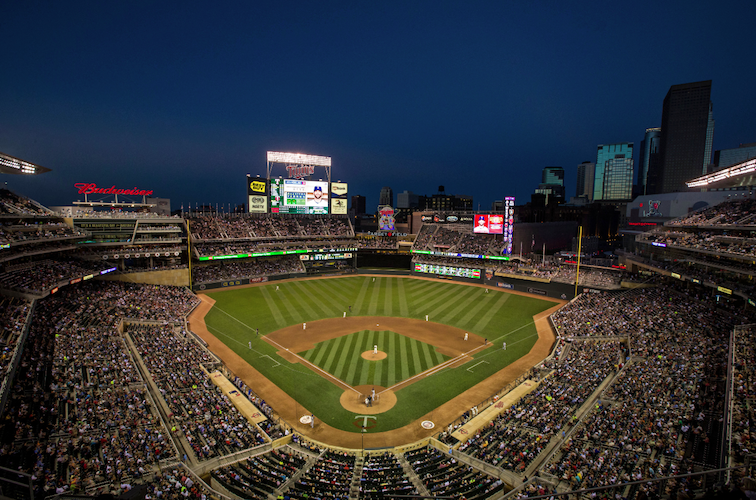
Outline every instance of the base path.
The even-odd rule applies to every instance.
[[[402,445],[432,436],[469,409],[499,391],[548,356],[555,340],[555,336],[547,317],[562,306],[566,301],[543,297],[538,298],[556,303],[553,307],[533,317],[539,337],[530,352],[505,368],[408,425],[389,431],[364,434],[364,448],[376,448]],[[275,409],[280,417],[302,435],[329,445],[357,449],[362,445],[362,434],[336,429],[316,419],[315,429],[299,422],[301,416],[312,413],[299,404],[208,331],[204,319],[214,303],[213,299],[200,292],[201,303],[188,318],[190,330],[202,338],[229,369]],[[348,333],[363,329],[391,330],[439,347],[439,352],[455,357],[483,343],[483,338],[470,334],[468,340],[464,341],[464,332],[454,327],[412,319],[385,317],[349,317],[307,322],[307,342],[303,341],[302,324],[278,330],[266,336],[295,352],[289,342],[295,342],[298,352],[312,348],[316,342],[336,337],[331,332],[336,329]],[[396,398],[392,391],[383,392],[373,407],[365,407],[364,400],[360,408],[355,392],[349,389],[347,398],[353,399],[354,411],[342,403],[348,410],[367,414],[372,409],[376,414],[385,411],[391,397]],[[432,339],[423,337],[419,330],[430,330],[430,326],[439,333]],[[420,425],[426,419],[436,423],[436,429],[425,429]],[[503,293],[510,293],[532,297],[527,294],[488,287]],[[363,394],[370,393],[366,385]]]

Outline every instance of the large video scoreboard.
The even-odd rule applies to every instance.
[[[292,214],[329,214],[329,187],[328,182],[293,179],[279,179],[270,180],[270,203],[271,213]]]

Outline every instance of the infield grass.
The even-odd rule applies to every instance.
[[[422,378],[396,392],[397,403],[394,408],[378,416],[376,431],[386,431],[403,426],[420,417],[525,355],[538,339],[533,316],[553,306],[554,302],[493,290],[485,294],[485,288],[448,281],[437,281],[389,276],[352,276],[324,279],[310,279],[272,283],[262,286],[218,291],[207,294],[217,302],[205,318],[207,329],[319,419],[338,429],[359,432],[360,428],[354,425],[356,414],[342,408],[339,399],[344,389],[327,380],[300,363],[290,363],[277,355],[277,349],[260,338],[283,327],[308,321],[340,317],[351,307],[350,316],[388,316],[424,319],[427,314],[431,322],[448,324],[488,339],[494,345],[477,353],[473,360],[461,366],[443,369],[430,376]],[[505,340],[507,344],[507,350],[500,349]],[[259,328],[260,337],[256,337],[255,328]]]
[[[302,357],[351,386],[370,385],[388,387],[425,371],[451,358],[436,351],[434,347],[426,343],[389,331],[373,331],[363,330],[358,332],[319,343],[312,349],[299,353]],[[362,353],[373,350],[373,346],[379,346],[380,351],[388,354],[385,359],[373,361],[363,358]]]

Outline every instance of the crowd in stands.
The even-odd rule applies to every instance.
[[[145,486],[141,491],[145,500],[207,500],[217,495],[189,473],[182,467],[173,467],[168,469],[158,471],[155,475],[144,482]],[[127,483],[111,492],[116,498],[120,492],[125,497],[130,497],[129,493],[135,486]]]
[[[417,490],[407,476],[397,458],[391,452],[381,454],[370,454],[365,457],[363,464],[359,490],[361,498],[373,498],[378,499],[394,495],[418,495]]]
[[[688,232],[676,231],[667,231],[663,228],[638,235],[638,241],[697,252],[701,251],[750,258],[756,256],[756,239],[751,238],[749,234],[741,236],[731,233],[727,235],[705,231],[692,231]]]
[[[202,242],[198,243],[193,247],[197,255],[201,257],[210,257],[226,255],[248,254],[300,250],[316,251],[343,248],[355,248],[356,240],[332,239],[326,241],[314,240],[289,240],[285,241],[281,240],[273,242],[269,241],[264,242],[258,241],[243,241],[239,240],[231,242]]]
[[[597,318],[599,309],[605,317],[622,318],[613,325],[607,322],[600,325],[599,335],[630,335],[629,347],[632,358],[613,384],[604,391],[595,410],[569,439],[545,470],[574,486],[585,487],[680,474],[718,466],[716,458],[722,444],[719,439],[724,403],[727,343],[733,323],[754,321],[741,312],[717,307],[708,299],[662,286],[614,295],[602,294],[583,295],[584,300],[568,305],[584,314],[584,321],[574,322],[580,315],[560,315],[555,321],[562,335],[590,335],[588,322]],[[680,490],[692,490],[700,486],[681,479],[674,486]],[[583,342],[573,344],[573,349]]]
[[[170,411],[168,418],[174,435],[178,434],[185,439],[198,460],[204,460],[261,445],[266,441],[259,429],[248,421],[211,381],[200,365],[206,365],[211,372],[218,361],[212,355],[184,332],[176,330],[173,325],[135,325],[127,325],[126,332],[133,340],[151,378],[157,386]]]
[[[733,395],[732,442],[733,462],[739,465],[743,464],[747,456],[755,451],[756,435],[756,379],[756,326],[751,325],[735,330],[734,346],[735,350],[733,365]]]
[[[265,258],[256,258],[234,261],[228,260],[220,261],[219,265],[214,264],[194,267],[192,271],[193,282],[197,284],[227,280],[296,273],[304,273],[304,267],[298,255],[286,255],[288,256]]]
[[[291,499],[322,498],[337,498],[344,499],[349,498],[352,477],[354,476],[355,456],[347,453],[340,453],[330,450],[326,450],[319,456],[317,461],[299,477],[286,493]]]
[[[458,257],[446,257],[420,254],[413,256],[412,263],[420,263],[460,267],[475,269],[485,269],[493,272],[514,275],[523,279],[531,277],[546,279],[552,281],[574,284],[577,271],[575,264],[568,264],[548,263],[544,265],[538,264],[522,264],[517,261],[497,261]],[[606,289],[619,289],[621,281],[628,277],[628,273],[611,269],[585,266],[581,266],[579,280],[580,286],[596,287]]]
[[[79,260],[59,260],[45,259],[43,260],[8,266],[0,274],[0,288],[22,292],[37,294],[43,293],[63,284],[67,284],[70,280],[84,277],[92,274],[99,275],[100,271],[107,269],[112,266],[105,263]]]
[[[497,263],[493,269],[495,272],[547,279],[551,281],[574,284],[577,273],[577,267],[573,264],[564,264],[549,262],[542,264],[535,264],[531,263],[525,264],[515,261]],[[611,269],[586,266],[580,266],[579,285],[611,289],[620,287],[621,282],[628,274]]]
[[[38,242],[32,245],[16,245],[5,248],[0,243],[0,262],[7,262],[28,257],[32,255],[53,254],[61,254],[68,258],[72,255],[68,252],[74,251],[77,248],[74,240],[65,239],[67,240],[59,240],[47,241],[40,243]]]
[[[265,500],[277,490],[281,490],[285,484],[292,476],[306,465],[307,457],[287,447],[282,447],[277,449],[213,471],[212,478],[219,483],[227,490],[241,498],[248,498]]]
[[[10,297],[0,296],[0,350],[0,380],[5,378],[11,359],[15,351],[26,322],[31,303],[24,299]]]
[[[468,465],[457,462],[455,458],[448,456],[433,447],[425,447],[405,453],[405,458],[432,496],[451,496],[470,500],[478,498],[487,498],[502,490],[506,487],[502,481],[481,472]]]
[[[35,493],[42,497],[62,489],[71,493],[94,489],[103,484],[119,485],[142,476],[157,462],[176,456],[166,428],[162,425],[132,357],[116,327],[122,317],[163,321],[179,321],[196,303],[197,299],[185,289],[107,282],[90,281],[66,288],[59,293],[37,302],[17,376],[13,382],[0,426],[0,465],[34,475]]]
[[[126,246],[104,247],[96,247],[82,248],[77,252],[77,256],[85,257],[94,257],[101,258],[105,260],[112,258],[129,258],[166,257],[170,256],[177,257],[186,250],[186,246],[174,245],[161,246],[159,245],[130,245]]]
[[[4,188],[0,188],[0,216],[5,215],[43,216],[49,216],[53,215],[51,211],[34,201]]]
[[[72,228],[63,222],[57,222],[50,220],[31,222],[25,221],[14,223],[10,222],[6,222],[0,225],[0,244],[12,244],[44,242],[57,239],[66,238],[84,237],[88,234],[84,231]]]
[[[723,202],[705,209],[677,219],[667,222],[666,225],[673,226],[716,226],[725,225],[729,226],[748,225],[753,225],[756,218],[756,199],[752,198],[745,198]]]
[[[394,236],[374,236],[369,236],[359,237],[353,242],[357,248],[372,249],[398,249],[398,239]]]
[[[412,250],[438,251],[479,255],[501,255],[504,248],[504,242],[501,236],[482,234],[474,234],[471,227],[455,224],[442,225],[434,224],[424,224],[416,238]]]
[[[81,208],[73,208],[72,217],[76,219],[99,218],[135,219],[150,219],[181,218],[177,215],[168,215],[140,210],[125,210],[121,208],[109,210],[100,210]]]
[[[713,287],[721,286],[751,296],[756,292],[756,285],[751,278],[756,271],[748,261],[740,261],[740,264],[732,259],[721,257],[698,254],[693,258],[686,256],[676,259],[669,259],[661,260],[657,257],[653,259],[637,254],[631,257],[632,260],[669,273],[678,273],[686,282],[695,279],[699,282],[708,284]],[[636,281],[645,281],[648,277],[634,274]]]
[[[327,237],[350,237],[355,235],[348,219],[324,216],[299,216],[271,214],[256,217],[233,215],[203,215],[189,218],[190,230],[194,239],[201,240],[236,239],[281,238],[302,238],[322,236]]]
[[[460,446],[459,450],[493,465],[524,474],[527,468],[549,444],[553,437],[559,438],[575,423],[574,419],[578,410],[606,378],[618,371],[620,365],[624,362],[618,342],[582,342],[567,347],[563,352],[558,352],[554,358],[543,363],[542,368],[552,372],[541,381],[537,388],[505,410],[493,421]]]

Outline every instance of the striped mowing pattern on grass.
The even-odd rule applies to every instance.
[[[387,330],[379,331],[363,330],[351,334],[316,344],[314,348],[299,354],[308,361],[352,386],[369,385],[387,387],[429,369],[451,358],[437,352],[433,346]],[[379,350],[387,353],[387,357],[378,361],[372,361],[362,358],[362,352],[373,350],[374,345],[379,345]]]

